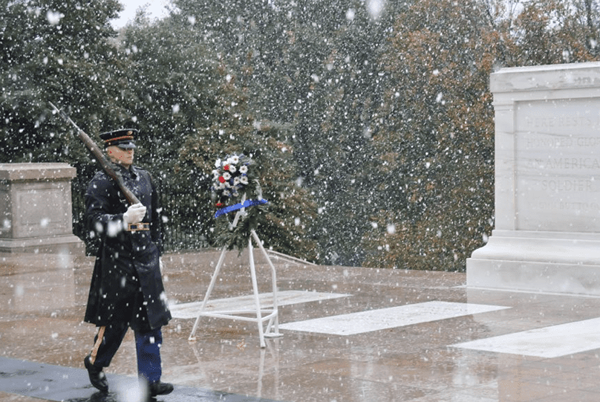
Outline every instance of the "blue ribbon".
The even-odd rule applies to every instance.
[[[266,204],[268,201],[265,199],[261,199],[259,200],[248,200],[243,203],[244,204],[240,203],[219,209],[215,214],[215,218],[219,217],[221,215],[229,213],[240,209],[258,205]]]

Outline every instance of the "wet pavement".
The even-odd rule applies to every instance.
[[[600,401],[600,298],[593,297],[466,289],[464,273],[427,272],[310,265],[273,257],[281,303],[279,309],[280,337],[266,339],[266,348],[260,348],[257,323],[217,318],[201,317],[194,344],[187,341],[219,256],[218,250],[198,253],[170,254],[163,257],[165,284],[175,318],[163,330],[163,381],[175,383],[175,392],[158,401],[396,401],[427,402],[450,401]],[[94,258],[28,254],[0,254],[0,401],[103,401],[87,381],[82,359],[91,348],[96,328],[82,322]],[[253,297],[247,257],[231,251],[226,259],[207,307],[215,312],[232,304],[252,310]],[[112,393],[106,401],[128,401],[136,399],[126,392],[136,383],[135,347],[131,331],[107,371]],[[267,262],[255,254],[261,294],[267,304],[272,290]]]

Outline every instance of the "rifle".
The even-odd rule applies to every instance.
[[[93,156],[105,172],[110,177],[115,181],[127,200],[131,205],[140,203],[139,199],[124,185],[124,181],[120,173],[116,170],[114,165],[105,155],[91,138],[81,129],[76,125],[68,115],[59,109],[51,102],[49,102],[53,108],[63,119],[69,123],[76,129],[78,137],[82,140]]]

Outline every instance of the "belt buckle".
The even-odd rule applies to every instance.
[[[135,232],[140,231],[149,230],[149,224],[147,223],[142,223],[137,223],[131,224],[133,223],[128,224],[128,228],[127,230],[131,232]]]

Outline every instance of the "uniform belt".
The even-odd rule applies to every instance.
[[[127,230],[133,232],[139,231],[150,230],[150,225],[149,223],[141,222],[143,223],[128,224],[128,226]]]

